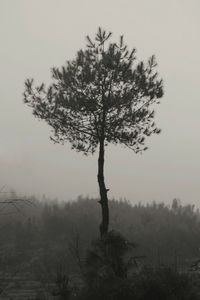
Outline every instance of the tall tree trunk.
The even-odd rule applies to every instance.
[[[107,234],[109,225],[109,211],[108,202],[107,191],[108,191],[106,188],[104,178],[104,139],[101,139],[99,145],[99,149],[98,168],[98,177],[97,175],[98,180],[100,195],[100,200],[99,202],[101,206],[102,212],[102,221],[100,225],[100,233],[101,237],[102,237]]]

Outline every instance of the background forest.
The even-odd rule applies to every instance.
[[[76,201],[64,203],[50,200],[45,198],[39,201],[33,197],[17,204],[17,206],[2,204],[0,224],[1,224],[0,238],[1,260],[1,268],[17,268],[22,264],[32,261],[37,262],[43,268],[54,268],[60,264],[64,264],[69,272],[80,269],[77,263],[77,254],[75,250],[78,250],[80,258],[84,256],[84,251],[89,247],[92,240],[98,236],[98,226],[100,219],[99,208],[97,205],[97,200],[79,197]],[[110,201],[111,215],[110,228],[122,233],[127,239],[135,244],[134,252],[140,254],[144,260],[150,263],[163,263],[176,264],[181,268],[189,268],[191,262],[199,257],[200,237],[200,215],[199,210],[192,205],[181,205],[180,200],[174,199],[171,205],[166,205],[163,203],[140,204],[133,205],[127,201],[118,201],[114,200]]]
[[[9,203],[9,199],[18,199],[15,193],[11,194],[5,202],[5,197],[1,199],[0,240],[0,277],[2,295],[7,290],[15,296],[19,292],[19,298],[12,299],[26,299],[26,291],[30,296],[30,289],[34,290],[34,297],[37,291],[40,298],[32,298],[30,299],[51,299],[49,294],[54,294],[55,286],[64,293],[64,297],[52,299],[68,299],[66,295],[70,285],[70,291],[74,291],[84,286],[83,274],[87,258],[87,254],[98,235],[98,226],[100,219],[99,207],[96,199],[85,198],[80,196],[76,201],[62,202],[45,198],[38,200],[34,197],[29,198],[25,197],[18,201]],[[134,260],[134,270],[140,272],[147,267],[159,269],[164,267],[179,273],[188,274],[198,274],[198,263],[199,256],[200,234],[200,212],[192,205],[182,205],[179,199],[174,199],[170,206],[163,203],[151,203],[144,205],[139,203],[134,205],[125,200],[121,201],[114,200],[110,201],[111,214],[110,227],[111,232],[119,232],[132,245],[131,256]],[[16,286],[16,281],[19,281],[18,285],[22,284],[22,277],[25,277],[24,286]],[[182,286],[183,282],[177,285],[175,276],[171,285]],[[13,280],[16,289],[8,287]],[[159,283],[160,274],[156,281],[159,288],[163,282]],[[44,296],[44,292],[48,291],[48,296]],[[156,286],[156,293],[160,292]],[[95,274],[97,271],[97,266],[95,266]],[[145,285],[148,280],[144,279]],[[39,289],[35,287],[38,283]],[[149,273],[145,271],[145,276]],[[139,291],[144,289],[139,287]]]

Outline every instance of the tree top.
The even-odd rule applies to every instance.
[[[72,147],[78,151],[82,151],[86,154],[95,152],[98,143],[102,140],[106,144],[111,143],[116,144],[120,143],[132,149],[137,153],[146,149],[145,144],[145,137],[161,131],[156,126],[154,122],[154,111],[152,108],[152,103],[158,103],[158,99],[163,96],[163,83],[156,70],[156,63],[155,56],[150,57],[147,62],[136,62],[136,52],[135,47],[130,51],[124,41],[123,35],[118,42],[111,42],[112,33],[99,28],[93,41],[88,35],[86,48],[77,52],[75,59],[66,62],[66,65],[59,68],[52,68],[52,75],[53,83],[47,88],[43,83],[39,86],[34,86],[34,79],[27,79],[25,83],[24,101],[33,108],[33,114],[37,117],[46,121],[53,129],[53,141],[61,143],[68,141],[72,144]]]

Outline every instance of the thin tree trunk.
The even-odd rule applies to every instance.
[[[102,237],[107,234],[109,226],[109,211],[108,202],[107,191],[104,180],[104,139],[102,139],[100,140],[99,149],[98,168],[98,177],[97,175],[98,180],[100,195],[100,200],[99,202],[101,206],[102,212],[102,221],[100,225],[100,233],[101,237]]]

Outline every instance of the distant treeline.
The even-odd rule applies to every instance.
[[[29,263],[38,275],[54,273],[55,268],[60,265],[64,266],[71,272],[79,268],[85,252],[92,240],[98,237],[101,212],[96,199],[91,199],[79,197],[76,201],[61,203],[46,199],[39,201],[33,197],[24,199],[15,203],[1,203],[0,212],[0,268],[16,268],[20,265]],[[110,201],[110,228],[120,232],[130,241],[136,244],[135,253],[144,257],[142,258],[150,263],[178,264],[176,266],[189,266],[193,260],[197,259],[200,255],[199,249],[200,245],[200,212],[192,205],[181,205],[180,200],[174,199],[169,207],[163,203],[140,204],[132,205],[127,201]]]

